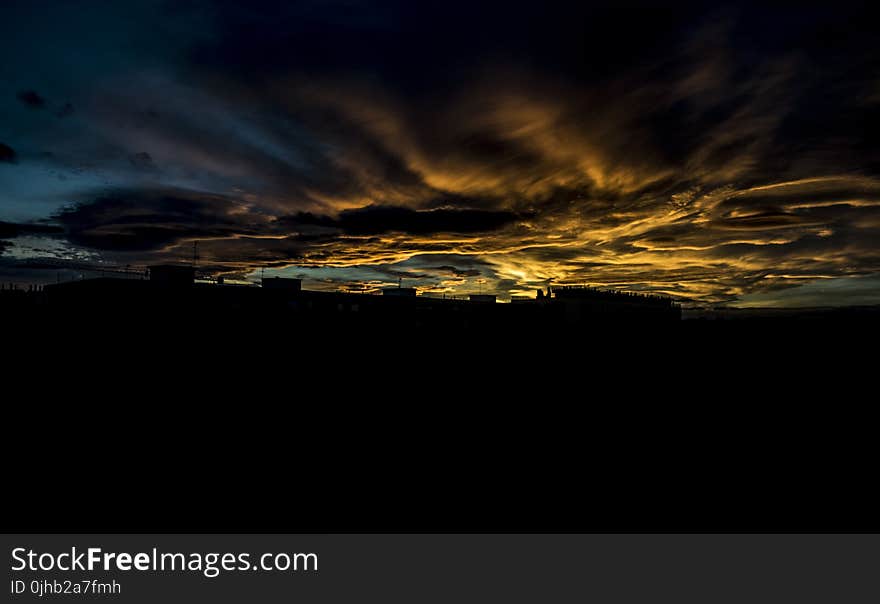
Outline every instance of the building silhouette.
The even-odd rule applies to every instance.
[[[196,281],[193,265],[153,265],[142,278],[100,277],[47,285],[37,291],[5,291],[0,297],[0,304],[70,321],[168,324],[187,329],[193,324],[228,325],[255,321],[281,329],[289,327],[303,333],[330,333],[342,331],[370,331],[386,334],[425,330],[443,334],[452,329],[477,336],[493,332],[574,332],[600,328],[605,325],[650,322],[675,322],[681,319],[681,307],[670,298],[580,287],[558,287],[539,293],[535,298],[514,300],[509,304],[497,303],[495,294],[472,294],[467,298],[421,296],[411,287],[385,288],[380,294],[304,290],[299,279],[275,277],[262,279],[260,286]]]

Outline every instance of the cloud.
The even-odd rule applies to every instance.
[[[21,223],[13,223],[0,221],[0,256],[15,247],[15,240],[22,237],[57,237],[63,234],[63,229],[57,226],[45,224]]]
[[[18,93],[17,97],[23,104],[32,109],[42,109],[46,104],[45,99],[33,90],[25,90]]]
[[[481,274],[479,270],[475,269],[461,269],[454,266],[445,265],[437,267],[437,269],[443,271],[447,271],[453,275],[457,277],[475,277]]]
[[[154,191],[121,191],[67,207],[53,217],[64,229],[68,240],[73,244],[95,249],[113,251],[146,251],[157,250],[187,240],[220,238],[259,233],[259,223],[266,223],[266,218],[250,212],[247,205],[219,196],[212,196],[180,190],[158,190]]]
[[[396,232],[418,235],[441,233],[476,233],[496,230],[516,220],[518,216],[512,212],[469,209],[443,209],[415,210],[402,207],[372,206],[342,211],[337,218],[303,213],[287,217],[281,217],[280,221],[292,227],[300,225],[313,225],[336,228],[347,234],[354,235],[371,235]]]
[[[170,26],[144,28],[145,41],[176,39],[174,56],[155,50],[158,59],[86,81],[87,98],[53,87],[52,94],[76,102],[76,119],[55,120],[21,147],[53,150],[56,160],[22,160],[22,167],[0,173],[48,193],[38,203],[75,200],[76,204],[44,213],[63,226],[68,243],[98,252],[108,261],[137,263],[184,256],[198,238],[205,269],[241,275],[265,267],[280,271],[307,271],[323,288],[351,283],[366,289],[403,275],[428,291],[466,291],[477,278],[500,293],[527,294],[549,283],[578,283],[666,293],[697,304],[726,303],[832,277],[846,280],[880,271],[880,157],[876,103],[878,52],[861,6],[803,7],[795,24],[788,8],[748,3],[726,11],[690,3],[673,6],[600,2],[577,8],[553,1],[523,10],[501,3],[467,4],[468,22],[461,22],[462,4],[453,0],[417,10],[402,2],[282,3],[193,2],[186,11],[208,8],[210,26],[182,37],[152,35]]]
[[[825,223],[820,220],[810,220],[809,218],[792,213],[780,212],[762,212],[721,219],[715,222],[713,226],[718,229],[753,231],[764,231],[801,226],[817,226]]]
[[[139,170],[148,171],[152,171],[157,169],[150,154],[146,152],[139,152],[129,155],[129,161],[132,166]]]
[[[16,159],[16,152],[12,148],[5,144],[0,143],[0,162],[15,163]]]
[[[0,221],[0,238],[5,239],[10,239],[27,235],[54,235],[63,233],[63,229],[55,225],[24,223],[13,223]]]

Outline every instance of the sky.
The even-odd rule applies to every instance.
[[[307,289],[370,291],[401,282],[426,294],[496,293],[502,299],[533,294],[548,285],[581,284],[674,296],[687,305],[782,306],[880,304],[880,48],[868,2],[598,2],[282,0],[131,0],[126,2],[5,0],[0,40],[0,282],[50,283],[95,269],[191,261],[196,241],[201,274],[250,282],[265,276],[301,277]]]

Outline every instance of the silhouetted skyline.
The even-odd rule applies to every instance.
[[[149,264],[191,261],[196,240],[198,273],[235,284],[277,277],[300,278],[308,290],[378,292],[402,283],[422,295],[528,297],[554,283],[668,295],[687,306],[819,306],[880,304],[880,51],[869,3],[695,2],[502,2],[305,1],[145,0],[118,2],[5,2],[0,37],[0,282],[48,284],[108,271],[142,270]]]
[[[498,304],[494,294],[473,294],[467,297],[419,295],[414,288],[400,286],[383,289],[380,295],[304,290],[300,279],[273,277],[262,280],[261,285],[229,285],[219,279],[213,283],[197,282],[193,265],[152,265],[144,275],[112,275],[20,289],[3,285],[0,289],[0,309],[43,323],[46,319],[75,323],[114,325],[119,322],[163,327],[174,326],[203,333],[206,325],[234,326],[256,317],[273,326],[274,331],[297,337],[309,336],[321,339],[331,336],[378,335],[402,332],[433,336],[468,333],[483,338],[496,334],[531,336],[554,333],[569,333],[626,324],[669,324],[681,321],[681,306],[668,297],[574,287],[538,290],[533,298],[521,298],[510,304]]]

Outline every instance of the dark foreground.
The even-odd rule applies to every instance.
[[[31,312],[5,316],[3,390],[7,410],[8,530],[44,531],[435,532],[546,532],[879,531],[874,490],[877,320],[859,314],[804,320],[685,321],[670,323],[601,323],[557,330],[438,329],[391,323],[377,329],[304,322],[280,323],[267,316],[226,314],[168,317]]]

